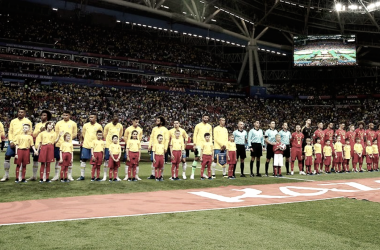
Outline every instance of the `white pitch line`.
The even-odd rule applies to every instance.
[[[291,179],[305,181],[314,182],[315,180],[302,179],[296,178],[287,177],[283,176],[284,177],[278,177],[276,178],[283,179]],[[268,177],[273,177],[273,178],[276,176],[270,176]]]
[[[224,210],[228,209],[245,208],[262,206],[275,205],[287,204],[300,203],[314,201],[319,201],[335,199],[344,198],[344,196],[338,196],[340,197],[325,198],[321,199],[309,200],[301,201],[287,202],[283,202],[267,204],[252,205],[240,206],[230,207],[220,208],[202,209],[196,210],[174,211],[168,212],[146,213],[142,214],[126,215],[114,216],[94,217],[90,217],[71,219],[56,220],[46,221],[24,222],[16,223],[0,224],[0,227],[3,226],[19,225],[32,224],[46,223],[55,222],[60,222],[73,221],[86,220],[99,219],[114,218],[135,217],[139,216],[156,215],[166,214],[177,213],[181,213],[196,212],[203,211]]]

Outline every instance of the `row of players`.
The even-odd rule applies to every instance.
[[[301,173],[303,173],[303,164],[305,157],[297,158],[298,149],[306,145],[304,138],[311,138],[311,122],[309,118],[301,132],[300,125],[296,126],[296,132],[292,134],[287,130],[287,124],[283,123],[283,128],[279,133],[275,128],[275,122],[270,122],[270,128],[264,133],[260,128],[260,122],[256,121],[249,134],[245,131],[243,122],[238,122],[238,130],[233,132],[236,149],[236,159],[240,159],[241,177],[245,177],[244,172],[244,159],[246,158],[245,145],[248,141],[251,153],[250,170],[253,178],[253,164],[256,159],[257,176],[261,176],[259,169],[262,149],[267,144],[267,158],[264,175],[268,175],[269,162],[275,155],[272,147],[276,142],[275,138],[278,133],[281,138],[281,142],[287,146],[283,153],[286,159],[287,174],[291,174],[289,168],[290,146],[293,146],[291,161],[293,170],[295,160],[298,159]],[[61,166],[59,162],[62,157],[60,153],[60,147],[66,138],[65,133],[70,134],[69,141],[77,136],[77,124],[70,119],[70,112],[66,111],[62,115],[63,119],[56,124],[55,129],[56,139],[50,141],[46,139],[39,142],[39,149],[47,145],[54,148],[54,158],[43,159],[39,160],[38,152],[34,152],[33,175],[30,179],[35,180],[39,161],[45,170],[50,167],[50,163],[56,159],[54,180],[58,180]],[[202,122],[195,127],[193,141],[195,153],[200,152],[205,141],[204,135],[209,132],[211,142],[214,141],[213,152],[214,158],[211,164],[212,177],[215,177],[215,170],[218,153],[226,148],[228,140],[228,132],[225,126],[225,118],[220,118],[219,125],[214,128],[208,123],[209,115],[203,115]],[[364,144],[364,137],[372,144],[373,139],[380,134],[373,130],[373,124],[369,124],[369,131],[364,130],[364,123],[359,122],[359,127],[356,131],[352,125],[349,132],[344,132],[344,123],[340,124],[340,128],[334,133],[332,122],[327,129],[323,131],[323,124],[319,123],[313,137],[320,138],[322,147],[329,139],[330,143],[334,136],[340,136],[344,141],[346,137],[350,140],[352,158],[354,146],[352,140],[358,137]],[[125,130],[123,137],[123,127],[118,121],[119,117],[115,115],[112,121],[104,127],[105,148],[104,153],[104,160],[105,172],[103,180],[106,179],[110,157],[110,147],[113,142],[113,137],[117,135],[117,145],[119,140],[124,139],[127,145],[134,129],[137,133],[138,141],[142,140],[142,130],[139,126],[137,117],[132,120],[133,124]],[[90,121],[84,125],[80,138],[82,143],[81,158],[81,176],[77,180],[83,180],[87,160],[93,161],[92,144],[97,138],[97,131],[103,131],[102,126],[96,122],[97,116],[94,114],[90,116]],[[175,136],[175,132],[179,131],[179,138],[184,141],[184,148],[188,140],[188,135],[180,126],[178,121],[174,122],[174,128],[169,131],[165,127],[165,119],[159,116],[156,120],[156,126],[152,131],[149,144],[149,151],[152,151],[154,145],[158,144],[158,134],[163,136],[164,153],[168,149],[169,143]],[[31,122],[25,117],[25,109],[19,109],[18,117],[11,122],[9,130],[9,146],[7,150],[4,164],[5,174],[2,181],[8,180],[10,164],[10,158],[15,155],[15,141],[17,136],[22,134],[24,124],[31,126]],[[41,122],[36,125],[32,136],[36,138],[47,129],[47,122],[51,119],[50,111],[42,111],[41,116]],[[195,170],[200,157],[196,154],[192,167],[191,179],[193,179]],[[185,157],[182,157],[183,176],[185,180],[186,162]],[[71,173],[73,164],[69,164],[67,178],[73,180]],[[152,162],[152,175],[148,178],[155,179],[156,170]],[[127,161],[126,168],[126,180],[128,180],[129,166]],[[138,173],[139,168],[137,164],[135,178],[139,180]],[[226,170],[223,170],[223,175],[227,176]],[[153,153],[150,160],[154,161]],[[233,176],[236,168],[235,164]],[[214,133],[214,140],[212,138]]]

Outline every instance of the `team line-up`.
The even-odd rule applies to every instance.
[[[297,159],[300,174],[307,175],[336,172],[337,173],[350,172],[349,165],[351,159],[354,172],[363,172],[363,159],[366,158],[367,172],[378,171],[379,152],[378,137],[380,133],[374,130],[374,124],[370,123],[366,131],[364,122],[358,122],[358,129],[351,125],[350,130],[346,132],[344,123],[339,124],[339,129],[334,131],[334,123],[329,123],[327,129],[323,130],[323,124],[319,122],[317,131],[311,132],[311,119],[307,120],[304,128],[297,124],[295,133],[288,131],[287,123],[282,124],[282,130],[278,132],[275,128],[275,122],[270,122],[270,128],[264,132],[260,128],[260,122],[256,121],[247,135],[242,120],[238,124],[238,129],[229,135],[225,125],[225,118],[219,118],[219,125],[214,128],[209,124],[209,117],[206,113],[202,118],[202,122],[195,126],[193,138],[194,159],[190,179],[194,179],[197,162],[201,161],[201,180],[216,178],[215,172],[217,163],[222,167],[224,177],[234,180],[237,161],[240,157],[240,177],[244,177],[244,161],[246,157],[246,142],[250,147],[250,176],[254,177],[253,165],[256,160],[256,176],[260,177],[260,160],[264,147],[267,151],[264,176],[268,176],[269,163],[273,157],[273,173],[275,177],[282,177],[281,170],[285,160],[286,172],[290,175],[294,175],[294,164]],[[72,140],[78,135],[77,124],[70,119],[71,115],[69,111],[63,111],[62,120],[55,124],[51,121],[51,113],[43,110],[40,116],[41,120],[32,132],[32,122],[25,117],[25,109],[19,108],[18,117],[11,121],[8,136],[9,142],[5,156],[4,166],[5,174],[1,181],[9,181],[10,160],[12,156],[16,165],[16,182],[28,182],[25,178],[27,165],[30,164],[30,151],[33,155],[33,176],[27,180],[37,180],[38,163],[40,163],[40,182],[60,181],[65,182],[73,181],[72,172],[74,150]],[[132,181],[142,180],[138,177],[141,151],[142,130],[139,125],[139,118],[132,118],[132,125],[124,131],[117,114],[113,116],[113,120],[103,128],[97,121],[97,114],[90,114],[88,123],[84,124],[80,138],[82,146],[80,156],[81,176],[76,180],[84,180],[86,164],[88,160],[92,166],[91,181],[106,181],[109,174],[109,181],[119,181],[118,172],[122,158],[122,149],[119,143],[122,138],[125,142],[125,180]],[[163,182],[164,156],[169,151],[172,164],[170,180],[180,180],[178,176],[179,164],[182,163],[182,178],[187,179],[186,174],[188,151],[185,150],[188,139],[186,131],[181,128],[178,121],[174,121],[174,128],[167,130],[164,117],[158,117],[150,137],[148,149],[151,153],[152,173],[148,178]],[[55,161],[55,177],[50,180],[50,164]],[[104,178],[100,180],[100,168],[104,161]],[[5,130],[0,123],[0,135]],[[292,166],[289,170],[289,159]],[[207,167],[207,174],[203,173]],[[311,170],[314,162],[314,171]]]

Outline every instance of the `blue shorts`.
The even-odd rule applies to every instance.
[[[186,150],[182,150],[182,158],[186,158],[187,157]]]
[[[109,152],[109,148],[105,148],[105,155],[104,159],[107,160],[109,160],[110,157]]]
[[[58,147],[54,147],[54,157],[58,162],[60,159],[60,148]]]
[[[214,149],[214,160],[218,159],[217,158],[217,155],[222,151],[219,149]]]
[[[16,156],[15,155],[15,148],[11,148],[10,143],[8,140],[8,145],[7,150],[5,156],[12,157]]]
[[[124,155],[124,161],[128,160],[127,159],[127,152],[125,150]]]
[[[150,151],[150,159],[152,163],[153,161],[153,151]]]
[[[86,160],[92,159],[91,158],[91,149],[83,148],[82,146],[81,153],[81,159]]]

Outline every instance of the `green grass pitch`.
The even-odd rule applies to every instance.
[[[380,240],[377,236],[380,219],[380,207],[378,203],[348,199],[336,199],[332,200],[232,209],[119,218],[61,222],[7,226],[0,227],[0,249],[160,249],[380,249]],[[125,182],[114,183],[102,182],[90,182],[90,165],[86,170],[86,181],[66,183],[55,182],[50,184],[34,182],[23,184],[14,184],[15,166],[11,165],[11,181],[0,183],[0,202],[4,202],[46,198],[98,194],[123,193],[194,188],[201,188],[234,185],[247,185],[281,183],[298,182],[302,179],[327,180],[380,177],[380,173],[346,174],[336,174],[313,176],[294,175],[298,180],[282,178],[238,178],[234,181],[221,178],[221,171],[217,171],[217,179],[210,181],[199,181],[199,168],[197,172],[196,180],[168,181],[170,165],[165,165],[165,182],[157,182],[146,179],[150,172],[150,165],[146,153],[140,166],[140,176],[143,180],[137,183]],[[77,151],[74,167],[74,179],[80,175]],[[0,175],[3,175],[2,163],[4,159],[4,151],[0,156]],[[245,163],[246,173],[250,171],[248,158]],[[264,156],[260,167],[264,171]],[[27,172],[28,178],[31,173],[31,164]],[[188,178],[192,170],[189,166],[187,173]],[[125,169],[120,167],[122,177]],[[192,165],[190,159],[187,165]]]

